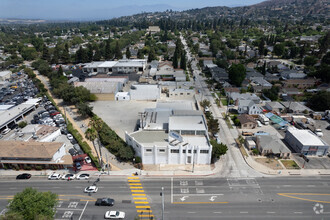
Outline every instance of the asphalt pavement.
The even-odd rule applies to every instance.
[[[156,219],[161,219],[162,207],[160,192],[162,187],[164,187],[165,210],[163,219],[236,219],[240,218],[249,219],[330,219],[330,177],[316,177],[238,178],[146,178],[142,177],[138,180],[132,180],[122,177],[101,177],[101,181],[95,184],[99,187],[98,192],[91,195],[84,193],[82,189],[94,183],[96,177],[89,182],[85,180],[81,181],[48,180],[44,177],[33,177],[29,180],[15,180],[11,177],[1,178],[0,199],[0,213],[4,210],[8,200],[16,193],[21,191],[26,187],[33,187],[41,191],[51,191],[59,195],[59,202],[55,219],[102,219],[107,210],[120,210],[126,213],[126,219],[133,219],[141,214],[141,205],[135,201],[145,201],[150,208],[150,216],[154,215]],[[98,207],[94,205],[96,198],[110,197],[116,200],[114,207]],[[146,200],[135,200],[137,195],[131,192],[132,185],[131,181],[136,181],[140,183]],[[148,219],[149,212],[145,212],[142,219]]]

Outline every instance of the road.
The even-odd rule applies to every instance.
[[[211,105],[210,109],[214,117],[218,119],[220,128],[219,135],[222,142],[228,146],[228,150],[226,154],[221,159],[223,164],[222,169],[218,174],[219,176],[232,177],[260,177],[264,175],[256,171],[246,164],[242,155],[236,145],[234,138],[237,138],[238,136],[237,130],[233,129],[229,129],[225,122],[221,113],[225,111],[224,109],[220,109],[216,104],[214,99],[209,89],[208,88],[204,77],[200,75],[201,71],[197,68],[197,61],[193,57],[188,48],[185,40],[181,35],[181,40],[187,53],[188,60],[191,60],[191,64],[195,78],[195,85],[196,89],[200,91],[200,95],[196,99],[200,101],[206,99],[210,101]]]
[[[8,199],[26,187],[33,187],[40,191],[51,191],[60,195],[60,199],[55,219],[102,219],[106,210],[120,210],[126,212],[127,219],[133,219],[144,211],[142,219],[148,219],[148,210],[157,219],[161,219],[161,187],[164,187],[165,203],[165,219],[221,219],[237,219],[241,218],[248,219],[330,219],[330,177],[316,177],[254,178],[152,178],[129,179],[124,177],[101,177],[101,181],[97,183],[100,191],[90,196],[82,192],[85,187],[92,184],[93,180],[89,183],[85,181],[49,181],[42,177],[33,177],[29,180],[17,180],[7,177],[1,179],[0,198],[0,213],[5,207]],[[107,196],[114,198],[116,202],[115,207],[94,207],[94,199]],[[136,200],[136,194],[131,193],[132,184],[128,181],[140,181],[143,188],[146,200]],[[150,210],[143,208],[146,204],[133,204],[137,201],[147,201]]]

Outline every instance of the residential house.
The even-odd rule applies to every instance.
[[[149,32],[153,34],[160,32],[160,27],[158,26],[149,26],[149,28],[147,30],[148,34]]]
[[[229,78],[228,74],[226,70],[222,68],[220,68],[216,66],[217,67],[213,67],[209,69],[209,70],[211,74],[213,79],[218,82],[221,83],[225,81],[228,81],[229,79]]]
[[[260,135],[256,136],[256,145],[261,155],[265,156],[269,156],[273,155],[280,158],[290,158],[291,152],[279,138],[275,135]]]
[[[253,88],[255,93],[256,92],[260,92],[264,89],[271,89],[273,85],[267,81],[263,78],[259,77],[251,77],[251,82],[250,84]]]
[[[318,80],[313,78],[308,78],[306,79],[289,79],[284,81],[284,87],[294,87],[298,88],[303,89],[309,88],[315,86]]]
[[[254,69],[252,68],[246,68],[246,78],[249,80],[251,80],[251,78],[264,78],[264,75],[263,75]]]
[[[303,113],[305,111],[310,112],[308,113],[314,112],[312,110],[303,104],[299,102],[281,102],[281,103],[287,110],[287,112],[296,113]]]
[[[252,100],[244,100],[240,99],[238,102],[238,113],[241,114],[257,115],[261,113],[262,113],[262,111],[260,107]]]
[[[307,75],[305,73],[296,71],[297,70],[285,70],[286,71],[282,71],[280,74],[280,76],[284,79],[303,79],[307,77]]]
[[[284,107],[281,103],[277,102],[267,102],[265,106],[266,109],[270,111],[274,111],[278,113],[283,112],[281,111],[285,110],[285,105]]]
[[[237,117],[241,124],[241,128],[244,129],[253,129],[257,127],[257,123],[254,118],[250,115],[246,114],[244,114],[237,116]]]
[[[230,99],[234,101],[235,105],[238,105],[238,101],[241,100],[252,100],[254,103],[259,104],[261,100],[260,99],[256,94],[252,93],[244,93],[234,92],[230,92],[232,93],[228,93],[227,96],[229,96]]]

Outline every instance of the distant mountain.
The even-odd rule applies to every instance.
[[[1,19],[0,17],[0,24],[33,24],[44,23],[48,22],[46,20],[38,19],[17,19],[13,18],[7,19]]]

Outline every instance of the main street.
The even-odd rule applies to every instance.
[[[308,177],[244,178],[173,178],[169,177],[157,178],[148,178],[140,177],[145,196],[152,211],[149,215],[154,215],[156,219],[161,219],[161,187],[164,187],[165,203],[165,219],[236,219],[240,218],[251,219],[330,219],[330,177]],[[4,210],[9,199],[18,192],[22,191],[26,187],[32,187],[40,191],[51,191],[59,195],[59,202],[55,219],[102,219],[107,210],[118,210],[126,212],[126,219],[133,219],[140,214],[146,219],[150,212],[140,213],[133,195],[131,194],[130,185],[127,177],[101,177],[101,181],[95,184],[99,187],[98,192],[91,195],[84,193],[83,189],[92,184],[94,180],[86,181],[78,181],[48,180],[44,177],[33,177],[29,180],[16,180],[12,177],[1,178],[0,199],[0,212]],[[96,207],[94,203],[96,198],[109,197],[114,198],[116,202],[114,207]]]

